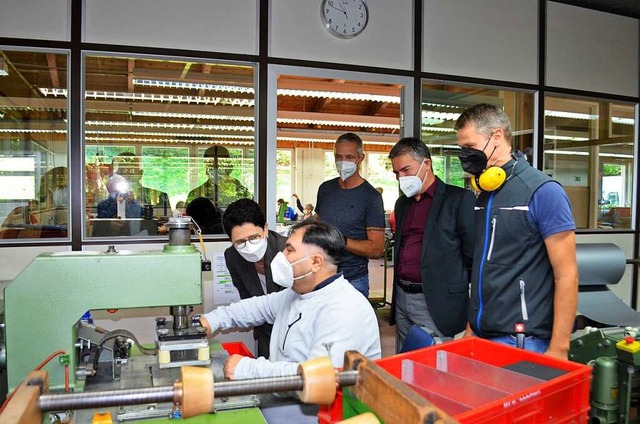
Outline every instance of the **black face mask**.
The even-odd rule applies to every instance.
[[[488,160],[486,154],[481,150],[473,148],[466,147],[462,147],[459,155],[458,156],[462,167],[464,171],[475,176],[480,175],[486,168]]]
[[[492,133],[487,142],[483,150],[466,147],[462,147],[459,155],[458,156],[464,171],[472,175],[477,176],[481,174],[487,167],[488,159],[484,151],[491,140],[493,133]],[[496,148],[494,146],[494,153]]]

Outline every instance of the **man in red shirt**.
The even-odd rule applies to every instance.
[[[394,263],[394,280],[391,317],[391,324],[396,324],[396,350],[400,351],[411,325],[420,327],[435,336],[445,339],[451,338],[465,329],[469,297],[468,293],[472,260],[474,233],[474,209],[475,197],[471,191],[447,184],[434,175],[431,157],[428,147],[418,138],[402,138],[392,149],[389,156],[402,193],[395,205],[394,212],[396,221]]]

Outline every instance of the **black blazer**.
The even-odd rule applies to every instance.
[[[253,263],[246,261],[237,251],[233,246],[225,249],[225,262],[231,276],[233,284],[239,292],[241,299],[264,295],[257,272]],[[265,254],[265,272],[267,293],[277,292],[284,288],[273,282],[270,265],[276,254],[284,249],[287,238],[274,231],[269,230],[269,235],[267,239],[267,248]],[[261,333],[270,336],[272,326],[268,323],[254,328],[254,337],[256,340]]]
[[[465,329],[469,296],[469,289],[474,243],[474,207],[476,198],[471,191],[447,184],[436,177],[438,181],[433,200],[424,230],[421,251],[420,273],[427,307],[438,329],[446,336],[451,337]],[[398,263],[399,252],[402,241],[402,228],[406,212],[411,200],[402,194],[396,202],[394,211],[396,222],[394,263]],[[396,267],[394,267],[394,284],[390,323],[395,324],[395,292],[400,289],[397,285]]]

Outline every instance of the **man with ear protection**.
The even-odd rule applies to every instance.
[[[568,197],[561,185],[542,172],[532,167],[520,152],[514,150],[511,141],[511,127],[509,119],[503,111],[490,104],[478,104],[462,113],[455,124],[458,143],[462,150],[459,156],[463,169],[471,175],[480,192],[475,207],[475,244],[471,284],[471,299],[468,317],[470,331],[481,337],[566,359],[577,306],[578,278],[575,248],[575,226]]]
[[[318,189],[316,209],[318,219],[336,226],[344,236],[346,251],[338,267],[346,279],[368,299],[369,292],[368,260],[383,257],[385,241],[385,220],[383,202],[380,193],[365,179],[360,174],[360,167],[364,159],[363,143],[360,137],[353,133],[346,133],[338,137],[334,146],[334,158],[339,177],[323,182]]]
[[[434,335],[446,340],[465,330],[467,320],[466,315],[469,299],[468,293],[472,261],[474,228],[473,215],[474,195],[470,191],[447,184],[435,176],[429,149],[419,138],[403,138],[391,149],[389,156],[402,193],[396,202],[394,212],[396,222],[394,258],[394,281],[390,324],[396,324],[396,352],[400,351],[411,326],[415,325]]]
[[[329,356],[335,367],[342,367],[346,350],[357,350],[370,359],[380,358],[381,354],[379,331],[376,316],[370,304],[337,270],[337,264],[344,247],[343,235],[332,225],[316,221],[304,221],[293,226],[284,250],[276,255],[270,265],[273,281],[286,288],[282,291],[242,300],[234,304],[219,307],[201,317],[201,321],[208,333],[233,328],[244,328],[269,323],[273,324],[270,345],[270,358],[259,357],[255,359],[234,355],[230,356],[224,365],[225,377],[233,379],[242,379],[296,375],[299,362],[319,356]]]

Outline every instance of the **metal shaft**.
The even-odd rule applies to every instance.
[[[173,402],[174,396],[174,386],[163,386],[161,387],[134,389],[129,389],[63,394],[53,394],[41,395],[39,399],[39,407],[41,411],[59,411],[81,409],[98,408],[125,405],[134,405],[152,403]]]
[[[53,394],[41,395],[39,399],[39,407],[41,411],[53,411],[83,409],[152,403],[173,402],[175,393],[174,386],[162,386],[153,388],[129,389],[63,394]],[[220,382],[214,384],[214,396],[218,398],[252,394],[303,390],[303,378],[299,375],[292,376]],[[357,371],[343,371],[338,374],[337,382],[340,387],[344,386],[355,385],[357,380]]]

